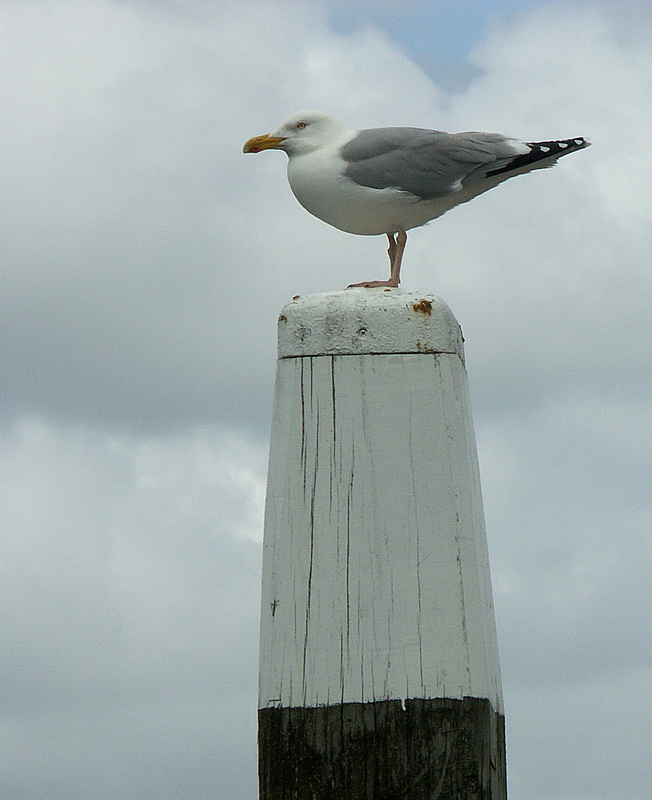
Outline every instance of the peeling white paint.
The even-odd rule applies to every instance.
[[[296,298],[284,307],[279,317],[278,334],[279,357],[346,354],[442,352],[457,353],[463,359],[463,339],[459,325],[444,301],[429,293],[399,290],[373,290],[357,288],[344,291],[318,294]]]
[[[497,712],[502,713],[501,686],[478,467],[465,370],[461,359],[459,327],[445,305],[435,299],[430,313],[404,311],[413,305],[412,293],[362,290],[357,309],[350,292],[342,292],[337,323],[338,295],[329,295],[326,343],[331,353],[280,358],[278,365],[266,508],[261,629],[260,707],[290,707],[392,699],[472,696],[489,699]],[[352,327],[364,325],[382,352],[342,355]],[[424,330],[413,336],[419,324],[423,329],[446,331],[442,339],[453,352],[421,352]],[[300,325],[318,332],[324,309],[312,296],[300,311]],[[382,353],[383,341],[412,342],[412,351]],[[374,295],[381,298],[382,308],[374,308]]]

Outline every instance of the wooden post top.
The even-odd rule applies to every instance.
[[[315,294],[295,298],[283,308],[279,317],[278,330],[279,358],[328,355],[346,355],[416,353],[426,354],[441,353],[457,354],[464,361],[463,337],[460,327],[447,304],[432,293],[407,290],[354,288],[341,291]]]

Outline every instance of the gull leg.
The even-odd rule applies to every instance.
[[[391,271],[395,256],[397,247],[396,240],[394,234],[388,234],[387,235],[389,243],[388,252],[390,263],[390,273]]]
[[[359,287],[368,288],[385,287],[398,288],[400,281],[400,269],[404,250],[407,239],[407,234],[401,230],[395,238],[394,234],[386,233],[389,242],[388,253],[390,264],[390,276],[389,280],[383,281],[367,281],[350,285],[346,288],[354,288]]]
[[[400,230],[397,235],[394,248],[393,249],[393,254],[390,254],[390,279],[391,285],[398,287],[400,283],[400,271],[404,252],[407,241],[407,234],[404,230]]]

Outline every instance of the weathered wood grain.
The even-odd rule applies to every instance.
[[[264,558],[260,686],[261,705],[297,706],[414,697],[488,697],[500,712],[502,704],[487,552],[473,432],[469,415],[465,373],[459,357],[449,354],[395,354],[385,355],[308,357],[280,360],[278,367],[277,400],[268,480]]]
[[[408,700],[402,705],[398,700],[304,708],[261,709],[259,713],[259,750],[260,800],[447,800],[504,800],[506,796],[506,777],[504,767],[504,717],[495,712],[487,699],[465,698],[459,700],[450,699]]]

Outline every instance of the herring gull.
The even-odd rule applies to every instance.
[[[249,139],[242,148],[245,154],[280,148],[288,154],[288,180],[296,199],[310,213],[340,230],[361,235],[387,235],[389,241],[390,279],[382,281],[368,281],[350,285],[366,287],[399,287],[402,258],[407,239],[406,231],[422,225],[514,176],[553,165],[559,157],[588,146],[590,142],[581,137],[554,141],[525,142],[495,133],[467,132],[452,134],[436,130],[402,127],[350,130],[329,115],[315,111],[302,111],[293,115],[274,132]]]

